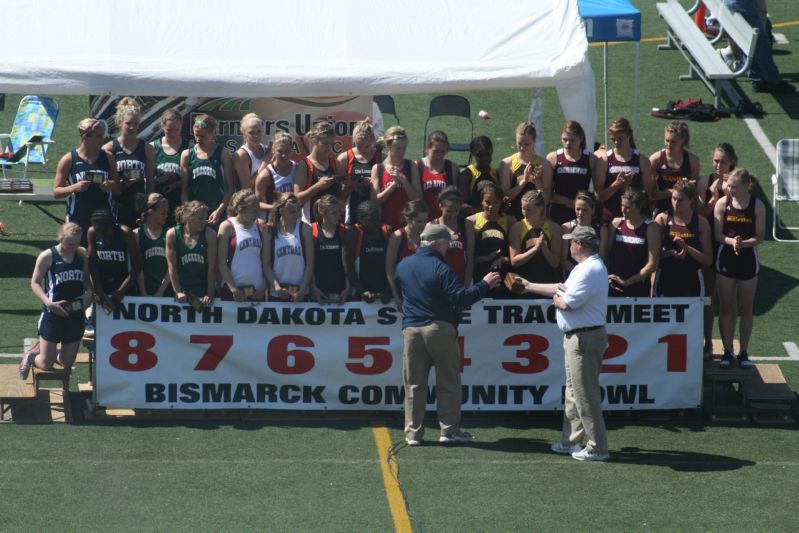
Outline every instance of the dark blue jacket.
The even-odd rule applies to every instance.
[[[403,328],[425,326],[436,320],[442,320],[453,324],[456,328],[460,319],[460,308],[473,304],[488,294],[489,286],[482,280],[467,289],[437,251],[430,247],[419,247],[414,255],[408,256],[398,264],[395,274],[395,282],[403,302]]]

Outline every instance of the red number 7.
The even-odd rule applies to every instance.
[[[191,334],[190,339],[191,344],[208,344],[209,346],[193,370],[210,371],[214,371],[224,358],[230,349],[233,343],[233,336],[192,335]]]

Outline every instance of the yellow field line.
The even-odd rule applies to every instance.
[[[404,500],[396,480],[390,469],[388,462],[388,451],[392,445],[388,428],[375,426],[372,430],[379,456],[385,490],[396,532],[401,533],[411,533],[411,528],[410,519],[407,513]]]
[[[786,27],[795,26],[799,25],[799,21],[789,21],[787,22],[777,23],[772,25],[772,28],[781,28]],[[642,38],[640,41],[641,43],[658,42],[666,41],[668,39],[665,37],[652,37],[648,38]],[[606,43],[611,46],[615,45],[631,44],[631,41],[625,41],[617,42],[614,41]],[[595,42],[593,43],[588,43],[590,47],[604,46],[605,42]]]

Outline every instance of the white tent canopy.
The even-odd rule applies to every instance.
[[[366,95],[557,86],[565,117],[580,121],[593,138],[596,122],[593,74],[587,56],[587,39],[575,0],[537,0],[531,3],[514,0],[388,0],[356,1],[302,0],[283,2],[248,0],[138,0],[129,3],[110,0],[4,0],[3,12],[31,15],[5,25],[0,92],[46,94],[106,94],[215,97],[312,96]]]

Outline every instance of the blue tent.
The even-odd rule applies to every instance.
[[[604,118],[606,127],[608,118],[608,42],[620,41],[635,42],[633,117],[633,128],[637,130],[638,85],[641,30],[641,12],[633,6],[629,0],[578,0],[579,11],[585,22],[587,38],[589,42],[604,42],[604,59],[603,63],[604,85]],[[605,144],[607,147],[607,139],[605,133]]]

